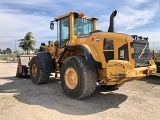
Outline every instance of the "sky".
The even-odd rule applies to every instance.
[[[108,30],[110,14],[115,10],[118,12],[115,18],[115,32],[125,33],[131,35],[137,35],[141,36],[148,37],[151,45],[155,46],[160,43],[160,0],[83,0],[79,1],[75,0],[0,0],[0,49],[5,49],[8,47],[13,50],[18,49],[18,40],[24,38],[27,32],[32,32],[36,40],[36,47],[39,48],[41,41],[46,43],[50,40],[56,41],[56,30],[50,30],[49,25],[50,21],[54,20],[54,18],[69,12],[72,11],[81,12],[85,13],[85,15],[98,18],[99,19],[98,23],[98,29],[104,31]]]

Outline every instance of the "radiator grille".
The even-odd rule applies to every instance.
[[[149,44],[147,40],[140,39],[138,40],[133,40],[132,44],[131,42],[131,47],[135,48],[134,49],[134,54],[133,52],[132,57],[135,61],[135,67],[139,67],[148,66],[150,65],[150,53]]]

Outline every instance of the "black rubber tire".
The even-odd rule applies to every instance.
[[[95,90],[97,85],[96,86],[97,79],[97,75],[95,70],[89,68],[87,64],[86,65],[86,61],[83,57],[77,56],[73,56],[68,58],[63,62],[61,69],[60,76],[61,85],[66,95],[72,98],[76,99],[80,99],[85,98],[92,95],[93,94]],[[78,85],[73,89],[68,88],[65,82],[65,77],[64,79],[65,72],[67,69],[68,68],[72,68],[77,72],[78,78]]]
[[[32,58],[30,62],[30,77],[33,83],[37,85],[43,84],[48,82],[49,76],[50,73],[45,72],[43,67],[40,61],[37,56],[36,56]],[[37,67],[37,75],[34,77],[32,73],[32,69],[31,71],[33,65],[35,64]]]

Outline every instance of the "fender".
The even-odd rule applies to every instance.
[[[61,63],[63,62],[62,59],[65,55],[66,51],[71,50],[81,50],[84,54],[87,64],[91,69],[102,69],[102,63],[98,61],[100,61],[101,60],[97,61],[94,59],[92,54],[90,54],[94,51],[90,51],[89,46],[87,45],[68,45],[70,46],[66,46],[63,53],[62,54],[58,62]]]
[[[44,68],[45,71],[50,73],[53,72],[53,71],[56,67],[56,65],[55,65],[51,56],[49,52],[47,51],[44,51],[37,53],[37,56],[41,63],[43,68]]]

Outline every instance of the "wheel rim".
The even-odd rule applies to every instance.
[[[78,76],[76,71],[72,68],[68,68],[65,72],[65,78],[64,76],[65,82],[68,88],[72,89],[76,88],[76,87],[78,83]]]
[[[33,64],[32,69],[32,76],[35,77],[37,76],[37,68],[36,64]]]

